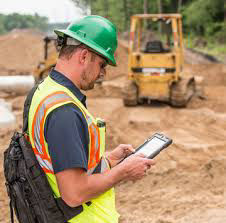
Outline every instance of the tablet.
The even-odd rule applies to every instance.
[[[168,147],[172,142],[172,139],[164,135],[159,133],[155,133],[154,135],[145,141],[142,145],[138,147],[134,153],[135,154],[143,154],[148,158],[152,159],[157,155],[164,149]]]

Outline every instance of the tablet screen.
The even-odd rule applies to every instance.
[[[154,137],[139,150],[135,153],[138,154],[140,154],[141,153],[148,157],[149,156],[154,152],[157,150],[159,150],[165,143],[166,142],[156,137]]]

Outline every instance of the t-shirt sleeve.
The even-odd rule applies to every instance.
[[[48,144],[48,148],[52,163],[55,174],[69,168],[84,168],[87,172],[88,166],[88,137],[87,139],[88,129],[87,124],[81,112],[70,104],[58,108],[48,115],[47,119],[45,123],[45,138]]]

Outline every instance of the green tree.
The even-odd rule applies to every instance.
[[[16,28],[18,29],[31,28],[36,28],[41,30],[44,31],[47,29],[48,25],[48,18],[46,17],[42,17],[37,14],[33,15],[23,15],[16,13],[11,13],[13,14],[6,15],[0,14],[0,34],[2,34]]]
[[[0,34],[2,34],[6,32],[6,29],[4,23],[5,25],[5,16],[2,14],[0,14]]]
[[[223,4],[223,0],[214,0],[216,1],[208,0],[196,0],[198,1],[194,1],[184,10],[184,14],[186,18],[186,24],[191,30],[199,35],[206,35],[204,34],[210,35],[217,31],[219,29],[220,29],[219,23],[224,21],[223,20],[224,12]]]
[[[214,36],[221,32],[221,37],[225,29],[226,19],[226,0],[124,0],[120,1],[116,0],[72,0],[75,4],[83,9],[90,7],[91,11],[91,14],[101,15],[101,16],[109,18],[117,27],[119,31],[128,31],[130,24],[130,18],[133,14],[150,13],[175,13],[179,12],[183,14],[183,25],[184,31],[190,34],[199,35]]]

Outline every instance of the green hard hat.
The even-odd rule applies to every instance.
[[[113,66],[116,66],[116,62],[114,57],[114,53],[117,47],[117,31],[115,25],[114,25],[107,19],[100,16],[92,15],[91,16],[87,16],[83,18],[71,23],[65,30],[54,30],[54,31],[57,35],[61,37],[68,36],[79,41],[92,49],[102,56],[107,59],[108,63]]]

